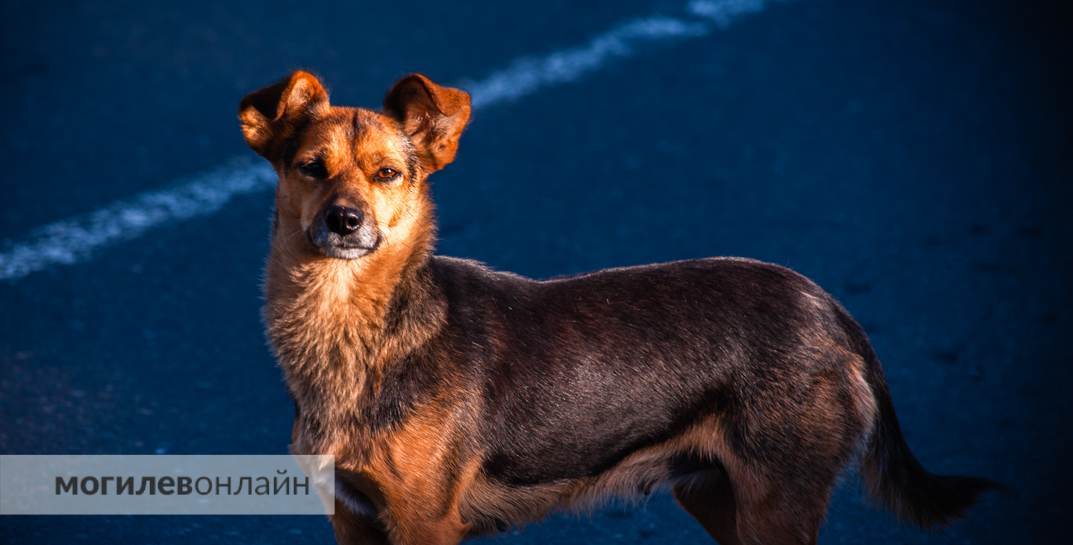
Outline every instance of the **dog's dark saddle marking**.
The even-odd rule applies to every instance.
[[[800,293],[823,293],[793,272],[744,260],[704,260],[599,272],[562,281],[534,282],[511,275],[494,273],[458,260],[435,258],[430,265],[447,300],[454,339],[447,339],[468,367],[457,372],[479,377],[486,409],[482,433],[495,449],[488,452],[483,469],[486,476],[509,485],[526,486],[601,474],[633,452],[669,440],[706,415],[723,414],[732,422],[741,405],[731,384],[742,379],[733,374],[751,373],[758,382],[774,379],[762,375],[782,371],[776,367],[750,366],[749,361],[783,362],[783,354],[800,345],[799,331],[813,323],[804,315],[811,306]],[[727,429],[728,441],[735,443],[735,429]]]

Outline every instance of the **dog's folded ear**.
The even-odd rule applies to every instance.
[[[422,74],[415,73],[404,77],[391,88],[384,99],[384,112],[401,123],[405,132],[411,137],[426,172],[439,170],[454,160],[461,134],[470,118],[471,108],[469,94],[462,90],[438,85]]]
[[[308,72],[300,70],[274,84],[249,94],[241,101],[239,109],[239,120],[244,137],[253,150],[273,162],[278,156],[278,143],[284,141],[302,121],[328,107],[328,93],[316,77]]]

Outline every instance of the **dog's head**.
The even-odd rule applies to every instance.
[[[421,221],[428,205],[424,177],[453,161],[462,131],[470,117],[470,98],[464,91],[440,86],[421,74],[412,74],[399,80],[387,93],[382,111],[330,105],[327,91],[318,79],[308,72],[299,71],[275,84],[247,95],[241,102],[239,115],[242,131],[250,147],[273,164],[279,176],[276,200],[277,219],[287,231],[277,236],[294,237],[310,249],[332,258],[357,259],[408,236],[412,222]]]

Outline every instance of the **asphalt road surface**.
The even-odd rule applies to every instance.
[[[432,178],[442,226],[439,253],[483,260],[494,267],[540,278],[606,267],[714,255],[748,256],[792,266],[835,293],[866,327],[885,365],[900,418],[915,452],[933,471],[983,474],[1011,485],[1012,494],[988,497],[968,518],[941,532],[918,532],[868,504],[852,471],[841,483],[820,541],[827,543],[1048,543],[1070,510],[1059,491],[1068,476],[1070,392],[1070,146],[1065,25],[1056,11],[1009,2],[731,1],[504,2],[481,7],[421,1],[402,7],[393,2],[347,2],[333,8],[286,2],[239,2],[196,8],[185,2],[115,2],[110,7],[10,1],[3,4],[2,198],[0,278],[0,453],[285,453],[293,410],[261,330],[259,280],[266,251],[271,194],[266,185],[232,191],[217,168],[249,153],[238,131],[234,111],[243,94],[302,66],[321,74],[337,103],[376,106],[392,80],[411,70],[480,88],[483,97],[455,164]],[[322,517],[67,517],[0,517],[0,543],[331,543],[330,528]],[[509,544],[708,543],[706,535],[664,494],[637,506],[612,505],[588,515],[561,515],[481,542]],[[190,179],[222,184],[218,193],[163,214],[137,216],[151,190],[173,198]]]

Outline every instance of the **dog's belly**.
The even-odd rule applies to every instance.
[[[530,484],[507,483],[489,476],[484,476],[468,491],[463,502],[461,515],[477,534],[504,530],[509,527],[539,519],[554,509],[582,509],[599,504],[608,497],[628,498],[646,496],[658,488],[699,477],[708,478],[726,478],[725,470],[717,453],[701,454],[696,451],[705,447],[697,436],[715,433],[718,418],[707,418],[685,433],[669,440],[636,450],[604,471],[590,476]]]
[[[618,380],[617,388],[607,388],[603,395],[560,389],[542,400],[521,396],[502,409],[496,419],[502,427],[494,433],[494,447],[485,458],[484,474],[496,481],[515,486],[528,486],[565,480],[595,477],[609,471],[632,454],[667,442],[686,431],[690,426],[722,411],[726,404],[723,393],[714,384],[704,384],[705,377],[697,376],[693,384],[683,381],[662,391],[652,387],[652,382],[642,375]]]

